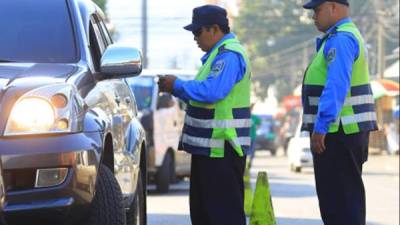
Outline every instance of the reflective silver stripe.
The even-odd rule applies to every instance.
[[[310,107],[311,106],[317,106],[319,105],[319,101],[320,97],[310,97],[312,96],[308,97]]]
[[[251,138],[249,137],[240,137],[236,138],[228,141],[235,147],[241,147],[243,145],[250,146],[251,142]]]
[[[365,122],[370,121],[376,121],[376,116],[375,112],[364,112],[366,113],[361,113],[353,115],[345,116],[341,118],[342,124],[345,125],[355,123]]]
[[[199,119],[191,117],[187,114],[185,117],[185,124],[186,124],[193,127],[204,128],[243,128],[250,127],[251,125],[251,119],[237,119],[223,120],[203,119]]]
[[[344,104],[345,106],[349,106],[365,104],[374,104],[374,101],[373,96],[368,94],[368,95],[353,96],[349,98],[347,98]]]
[[[302,121],[305,124],[311,124],[315,123],[316,118],[317,116],[313,114],[303,114]],[[339,118],[337,118],[335,122],[332,124],[339,124],[340,120],[340,116]]]
[[[192,146],[210,148],[224,148],[224,144],[225,140],[223,139],[212,139],[196,137],[185,134],[183,134],[181,140],[184,143],[192,145]],[[229,140],[229,142],[235,147],[240,147],[243,145],[250,146],[251,142],[251,138],[249,137],[239,137]]]
[[[351,106],[365,104],[374,104],[374,100],[372,95],[368,94],[369,95],[364,95],[354,96],[346,98],[344,105],[345,106]],[[320,98],[318,97],[314,97],[310,96],[311,97],[308,97],[310,107],[311,106],[318,106]]]
[[[302,121],[304,124],[311,124],[315,122],[316,116],[317,115],[311,114],[303,114]]]
[[[366,113],[361,113],[353,115],[345,116],[341,117],[342,124],[345,125],[349,124],[356,123],[371,121],[376,121],[376,113],[374,112],[364,112]],[[309,114],[304,114],[302,120],[304,124],[311,124],[315,122],[316,116],[317,115]],[[336,120],[335,123],[338,124],[340,120]]]
[[[213,148],[224,148],[224,141],[226,140],[220,139],[211,139],[196,137],[190,136],[186,134],[183,134],[182,137],[182,142],[190,145],[198,147]]]

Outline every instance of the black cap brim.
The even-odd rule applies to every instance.
[[[322,3],[324,1],[311,1],[313,0],[310,1],[302,6],[304,7],[302,8],[309,9],[313,9]]]
[[[201,28],[202,25],[198,24],[193,24],[193,23],[188,25],[182,28],[185,28],[183,29],[190,31],[194,31],[200,28]]]

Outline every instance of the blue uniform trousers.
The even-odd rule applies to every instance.
[[[368,156],[368,152],[369,132],[362,132],[355,134],[345,135],[341,126],[338,133],[330,133],[326,135],[325,143],[326,149],[324,153],[320,154],[313,153],[314,168],[317,194],[318,196],[321,215],[323,221],[325,225],[366,225],[366,220],[365,191],[362,176],[362,167]]]
[[[243,179],[246,157],[239,157],[232,147],[226,143],[225,146],[225,158],[211,158],[199,155],[192,155],[190,185],[190,212],[192,225],[246,225],[246,220],[244,212],[244,186]]]

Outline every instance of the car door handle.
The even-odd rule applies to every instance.
[[[129,105],[131,103],[131,99],[128,97],[125,98],[125,103]]]
[[[117,95],[115,95],[115,102],[119,105],[121,101],[119,96]]]

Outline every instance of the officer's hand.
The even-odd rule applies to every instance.
[[[176,76],[170,75],[166,75],[164,76],[159,76],[158,84],[159,86],[159,91],[161,92],[165,92],[172,93],[174,85],[175,80],[177,79]]]
[[[325,134],[321,134],[313,132],[312,136],[311,137],[311,150],[319,154],[323,153],[325,149]]]

